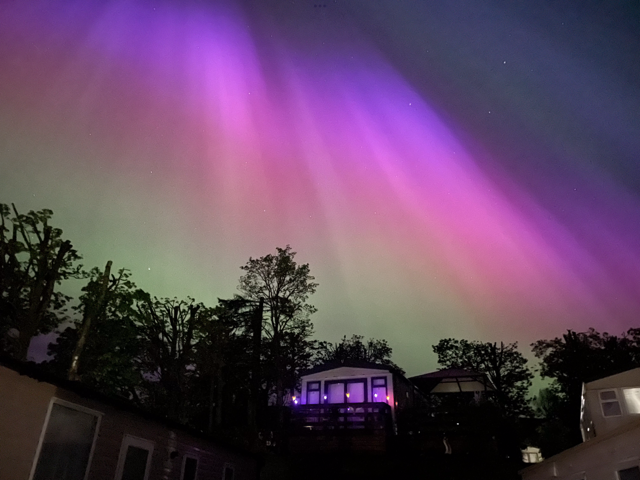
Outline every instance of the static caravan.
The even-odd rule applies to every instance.
[[[583,443],[568,449],[520,471],[523,480],[539,480],[553,478],[558,480],[595,479],[640,480],[640,457],[637,452],[640,441],[640,367],[583,384],[582,399],[580,415]]]
[[[336,443],[344,446],[347,442],[351,449],[380,450],[385,448],[387,436],[397,433],[396,420],[398,412],[413,406],[421,395],[413,385],[399,372],[391,366],[361,361],[346,361],[344,362],[329,362],[307,371],[302,377],[301,390],[292,403],[292,416],[293,436],[298,437],[322,437],[324,442],[313,442],[313,448],[332,448],[330,439],[340,436],[342,440]],[[294,444],[298,447],[304,444],[299,438]]]
[[[215,441],[201,433],[151,415],[121,400],[107,397],[97,393],[77,382],[58,380],[44,374],[33,364],[26,364],[3,358],[0,362],[0,479],[5,480],[146,480],[155,479],[178,480],[244,480],[257,479],[259,475],[257,458],[246,451]]]

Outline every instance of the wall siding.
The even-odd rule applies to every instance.
[[[114,480],[121,447],[125,435],[131,435],[153,442],[154,446],[149,479],[160,480],[179,480],[184,456],[188,455],[198,458],[198,480],[221,480],[224,463],[234,464],[236,480],[258,479],[257,460],[253,457],[217,444],[179,429],[173,429],[162,423],[93,399],[86,398],[71,391],[32,379],[4,367],[0,367],[0,443],[0,479],[5,480],[27,480],[41,433],[49,403],[53,397],[103,413],[90,467],[88,480]],[[177,450],[178,456],[171,460],[170,454]]]
[[[55,391],[55,387],[49,384],[41,383],[31,379],[27,379],[15,371],[0,366],[0,479],[5,480],[28,480],[50,401]]]

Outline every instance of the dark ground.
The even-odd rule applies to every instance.
[[[333,454],[276,455],[271,453],[265,457],[265,463],[261,475],[261,480],[321,480],[335,480],[339,479],[358,480],[370,480],[383,479],[387,480],[416,478],[435,480],[518,480],[520,477],[517,471],[526,466],[518,461],[512,462],[496,458],[474,458],[464,455],[425,455],[377,454]]]

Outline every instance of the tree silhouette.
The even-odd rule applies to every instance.
[[[265,372],[273,390],[277,407],[283,406],[287,383],[292,383],[289,377],[296,377],[299,371],[299,367],[288,365],[292,358],[299,357],[286,348],[292,344],[291,339],[301,342],[309,338],[314,330],[309,317],[317,310],[307,302],[309,296],[315,292],[318,285],[311,274],[308,264],[298,265],[294,259],[296,254],[288,244],[285,248],[276,248],[276,255],[270,254],[256,259],[250,258],[246,265],[240,268],[246,273],[240,278],[238,287],[245,298],[256,303],[263,299],[264,303],[263,332],[265,339],[263,351],[269,369]]]
[[[507,416],[515,416],[529,413],[530,409],[526,397],[533,375],[527,367],[527,361],[517,348],[517,343],[508,344],[450,339],[442,339],[437,345],[433,346],[433,350],[438,356],[438,363],[446,368],[459,368],[486,374],[495,388],[496,399],[498,404]]]
[[[389,366],[401,373],[405,372],[391,361],[392,349],[386,340],[370,339],[365,342],[363,336],[354,334],[348,339],[345,335],[340,342],[334,344],[329,342],[320,342],[315,359],[316,364],[323,363],[329,361],[337,361],[360,360]]]
[[[38,334],[51,332],[63,319],[62,315],[63,309],[69,298],[55,289],[62,280],[81,277],[81,265],[76,264],[81,258],[73,248],[71,242],[62,238],[62,230],[49,226],[49,221],[54,213],[50,210],[31,211],[26,214],[20,214],[13,204],[11,209],[6,205],[0,203],[0,341],[5,349],[21,360],[26,360],[29,347],[32,337]]]

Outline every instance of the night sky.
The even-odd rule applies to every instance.
[[[396,362],[412,376],[436,368],[431,346],[446,337],[491,341],[518,341],[527,353],[531,342],[590,327],[617,334],[640,323],[640,6],[638,1],[589,1],[581,2],[490,0],[407,1],[339,0],[152,1],[148,0],[0,0],[0,203],[15,203],[19,210],[51,208],[54,220],[92,268],[113,260],[115,269],[129,267],[137,284],[155,296],[192,297],[209,305],[234,294],[245,262],[290,244],[321,285],[311,301],[320,310],[313,317],[317,338],[334,341],[353,333],[389,340]]]

